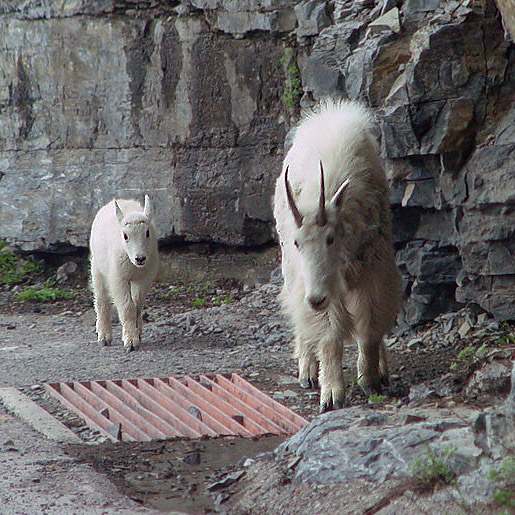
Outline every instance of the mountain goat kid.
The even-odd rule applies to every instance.
[[[391,240],[389,189],[379,158],[378,142],[374,136],[374,122],[367,110],[356,103],[327,101],[299,124],[291,147],[284,160],[282,172],[277,180],[274,199],[274,215],[281,244],[284,285],[281,295],[282,305],[292,324],[295,337],[295,356],[298,360],[300,387],[315,388],[320,381],[320,412],[341,408],[344,400],[344,383],[342,369],[343,345],[356,340],[358,347],[357,373],[359,383],[365,392],[380,391],[382,384],[388,384],[388,372],[383,336],[391,328],[400,306],[401,290]]]
[[[92,224],[90,240],[91,262],[91,275],[97,321],[96,326],[98,341],[108,346],[112,341],[111,300],[115,303],[122,326],[122,335],[124,346],[130,352],[139,346],[142,332],[142,306],[145,298],[158,270],[158,256],[156,231],[152,218],[152,208],[149,196],[145,195],[144,209],[139,202],[132,200],[113,200],[99,210]]]

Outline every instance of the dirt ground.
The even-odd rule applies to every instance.
[[[212,256],[210,267],[194,280],[195,272],[191,270],[180,279],[168,278],[153,287],[144,312],[143,346],[138,351],[126,354],[121,343],[119,324],[115,325],[113,346],[103,347],[96,343],[91,295],[87,286],[87,261],[83,255],[70,259],[79,265],[78,270],[65,279],[61,287],[74,292],[74,298],[45,304],[20,302],[15,295],[25,286],[0,286],[0,386],[17,386],[79,435],[84,441],[97,443],[71,446],[66,451],[105,474],[124,494],[144,505],[164,511],[180,511],[190,513],[208,513],[217,511],[229,494],[217,487],[217,481],[238,470],[246,460],[273,450],[284,438],[171,440],[142,443],[111,443],[47,395],[41,386],[44,382],[192,375],[236,372],[260,389],[311,421],[318,413],[318,392],[302,390],[296,382],[296,364],[291,355],[291,335],[277,305],[278,281],[250,284],[230,273]],[[389,402],[407,404],[410,386],[436,379],[447,374],[458,352],[467,346],[466,338],[450,344],[437,336],[413,345],[415,333],[406,333],[401,337],[390,339],[389,357],[392,384],[387,393]],[[356,350],[346,349],[344,367],[348,384],[347,405],[361,405],[370,409],[368,401],[354,383]],[[253,277],[269,277],[277,266],[276,255],[273,251],[257,267]],[[469,368],[457,371],[450,380],[456,390],[472,372]],[[32,280],[41,282],[56,275],[57,262],[47,268],[44,276]]]

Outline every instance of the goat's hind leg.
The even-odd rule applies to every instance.
[[[381,384],[386,387],[390,386],[389,373],[386,350],[383,339],[381,340],[379,358],[379,364],[380,376]]]
[[[377,336],[374,338],[358,339],[358,357],[357,364],[358,382],[365,395],[369,395],[382,392],[382,385],[387,386],[389,383],[387,362],[386,361],[386,354],[381,337]]]
[[[318,388],[318,361],[311,345],[304,342],[299,338],[296,338],[295,343],[295,356],[298,360],[299,374],[299,383],[301,388],[308,389],[312,388],[314,389]]]

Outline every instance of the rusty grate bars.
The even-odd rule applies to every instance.
[[[45,388],[60,401],[86,421],[92,427],[97,429],[114,441],[147,441],[172,437],[231,436],[249,437],[266,434],[289,435],[294,434],[308,423],[305,419],[271,398],[253,386],[237,374],[227,375],[217,374],[212,376],[202,375],[197,381],[190,376],[142,379],[74,382],[46,384]]]

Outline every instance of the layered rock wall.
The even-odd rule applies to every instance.
[[[90,2],[24,2],[22,7],[4,6],[0,24],[0,171],[1,236],[26,250],[42,250],[62,245],[87,246],[88,230],[96,209],[115,195],[141,197],[144,191],[151,193],[159,207],[157,220],[161,239],[172,238],[220,242],[232,245],[258,244],[271,240],[270,195],[272,178],[280,163],[285,127],[281,112],[283,43],[272,36],[269,28],[243,40],[227,34],[212,24],[209,6],[200,11],[175,2],[112,2],[106,1]],[[286,9],[261,13],[264,19],[280,17]]]
[[[149,191],[159,204],[157,223],[161,240],[209,241],[231,245],[256,245],[273,240],[270,196],[283,154],[283,143],[302,108],[327,95],[359,99],[374,107],[378,115],[385,166],[391,178],[395,241],[406,292],[404,321],[413,325],[459,303],[474,302],[501,319],[515,317],[515,136],[514,47],[509,42],[509,2],[498,2],[503,19],[493,0],[378,0],[365,7],[366,2],[266,0],[256,1],[209,0],[157,1],[78,0],[70,2],[35,1],[0,3],[0,236],[25,250],[49,250],[70,246],[87,246],[89,225],[97,208],[113,196],[140,196]]]

